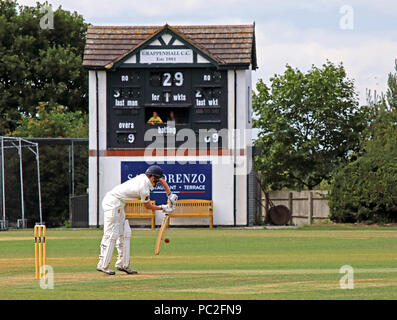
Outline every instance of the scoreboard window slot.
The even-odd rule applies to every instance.
[[[161,119],[161,123],[153,124],[154,125],[174,124],[181,125],[187,125],[189,122],[189,115],[190,107],[176,107],[178,108],[170,107],[145,107],[145,120],[148,125],[149,120],[156,115]]]
[[[114,108],[114,114],[118,116],[125,116],[138,115],[140,110],[138,109],[140,108]]]
[[[141,79],[141,75],[137,72],[132,72],[130,76],[130,81],[133,83],[139,83],[139,82]]]
[[[219,114],[220,112],[220,108],[218,107],[213,107],[201,108],[197,108],[196,106],[195,110],[196,114]]]
[[[126,88],[114,88],[113,91],[113,97],[116,99],[136,99],[140,97],[141,95],[141,91],[139,87],[130,87]]]
[[[207,130],[214,129],[218,131],[221,129],[221,121],[217,120],[209,120],[205,121],[195,121],[194,127],[195,127],[197,133],[200,130]]]
[[[219,131],[221,129],[221,125],[216,123],[212,123],[210,124],[197,124],[193,127],[195,127],[195,132],[198,133],[201,131],[199,130],[215,130]]]
[[[166,71],[162,72],[150,72],[149,80],[150,86],[155,87],[180,87],[184,86],[185,80],[185,76],[183,71]]]
[[[135,144],[136,138],[136,133],[134,132],[117,132],[117,143],[121,145],[126,145],[126,146]]]
[[[220,72],[216,71],[213,73],[213,78],[215,82],[220,82],[222,77]]]
[[[151,72],[149,82],[150,80],[150,85],[153,87],[159,87],[161,86],[161,82],[162,78],[160,73],[158,72]]]

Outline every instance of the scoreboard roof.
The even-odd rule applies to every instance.
[[[220,68],[247,68],[251,65],[253,70],[257,68],[255,41],[255,24],[245,25],[206,25],[184,26],[171,26],[167,25],[161,26],[89,26],[87,31],[86,42],[84,53],[83,64],[87,69],[103,69],[112,67],[131,53],[137,51],[144,46],[158,35],[166,30],[176,35],[184,42],[195,48],[207,58],[211,61],[214,61]]]

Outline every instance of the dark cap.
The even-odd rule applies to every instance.
[[[148,167],[145,173],[145,174],[150,175],[161,177],[163,176],[163,171],[160,167],[156,165],[151,165],[153,166]]]

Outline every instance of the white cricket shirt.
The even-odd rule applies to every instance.
[[[141,202],[145,203],[150,201],[150,191],[154,189],[152,184],[146,174],[141,174],[117,186],[108,192],[107,194],[116,198],[124,202],[130,200],[141,200]]]

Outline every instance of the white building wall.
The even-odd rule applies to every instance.
[[[247,157],[247,131],[246,133],[247,125],[247,106],[247,96],[248,92],[247,87],[246,70],[237,70],[237,125],[239,137],[238,142],[238,150],[244,150],[244,157],[242,162],[238,161],[237,164],[237,189],[236,191],[238,195],[237,200],[237,214],[236,225],[243,225],[247,224],[247,203],[248,199],[247,190]]]

